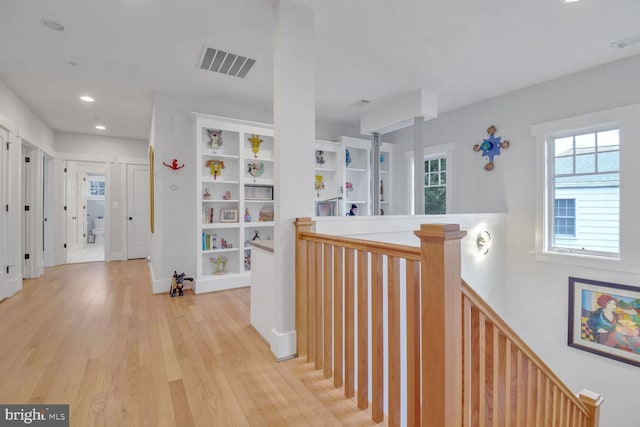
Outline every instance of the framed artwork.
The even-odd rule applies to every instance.
[[[224,223],[237,222],[238,222],[238,209],[221,209],[220,212],[220,222]]]
[[[332,201],[324,201],[322,202],[317,202],[316,205],[316,216],[333,216],[335,215],[334,208],[334,202]]]
[[[631,286],[571,277],[569,277],[569,296],[568,345],[595,354],[640,367],[640,288]]]

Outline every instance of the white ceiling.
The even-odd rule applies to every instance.
[[[0,5],[0,77],[56,130],[69,132],[96,133],[94,126],[98,121],[107,125],[106,135],[147,139],[154,92],[208,98],[272,111],[273,0],[1,0]],[[357,123],[361,110],[350,105],[361,99],[378,102],[424,87],[438,93],[440,113],[543,81],[640,53],[640,43],[619,50],[609,46],[612,42],[640,34],[640,0],[582,0],[577,3],[548,0],[298,0],[316,11],[316,103],[318,120],[339,124]],[[204,45],[258,60],[245,79],[199,70],[199,60]],[[54,32],[41,24],[42,19],[54,19],[68,28],[63,32]],[[82,104],[77,98],[82,94],[90,94],[97,99],[93,105]]]

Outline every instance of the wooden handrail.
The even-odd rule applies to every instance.
[[[388,426],[400,426],[403,406],[407,415],[403,425],[442,426],[519,426],[598,427],[600,406],[604,400],[596,394],[583,389],[577,397],[482,298],[460,276],[460,241],[466,234],[456,225],[423,224],[415,234],[420,238],[420,248],[311,232],[315,223],[309,218],[298,218],[296,222],[296,320],[298,355],[305,355],[315,369],[322,370],[325,378],[333,378],[334,387],[343,387],[346,398],[355,398],[360,409],[370,408],[375,423],[387,419]],[[401,401],[401,367],[405,363],[405,400]],[[400,299],[403,289],[407,298]],[[402,335],[406,346],[401,349]]]

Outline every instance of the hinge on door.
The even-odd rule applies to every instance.
[[[7,203],[6,208],[6,212],[9,212],[9,206]]]
[[[67,169],[66,166],[64,169],[64,173],[67,173]]]
[[[67,206],[64,206],[63,209],[65,212],[67,210]]]
[[[25,157],[25,163],[30,163],[30,158],[29,157]]]
[[[66,243],[62,246],[65,248],[67,248],[67,244]]]
[[[29,211],[30,210],[30,206],[26,205],[25,206],[25,211]]]
[[[6,266],[6,273],[9,274],[9,266]]]
[[[24,258],[25,260],[29,260],[30,258],[30,254],[24,254]]]
[[[9,151],[10,143],[12,142],[8,141],[6,143],[6,150]]]

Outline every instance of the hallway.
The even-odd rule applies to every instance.
[[[40,279],[25,280],[23,291],[0,303],[0,323],[4,326],[0,348],[0,402],[8,404],[31,403],[70,404],[71,426],[162,426],[357,425],[373,425],[368,413],[357,410],[355,403],[344,398],[342,391],[334,389],[329,381],[316,381],[322,373],[297,359],[276,363],[266,344],[249,324],[249,288],[194,296],[189,290],[184,297],[170,298],[168,294],[152,295],[146,260],[74,264],[48,268]]]

